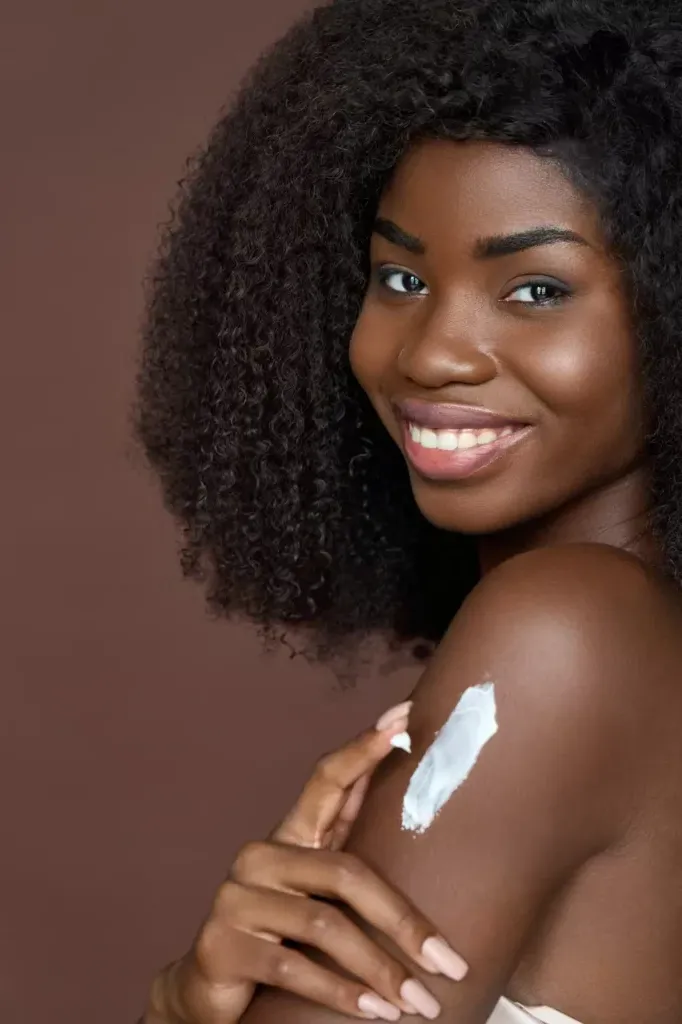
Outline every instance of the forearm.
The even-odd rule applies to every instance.
[[[239,1024],[304,1024],[348,1024],[353,1019],[343,1014],[306,1000],[280,989],[264,988],[255,997],[240,1020]]]

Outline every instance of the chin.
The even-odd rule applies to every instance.
[[[436,492],[429,488],[427,493],[423,484],[413,487],[414,498],[420,511],[429,522],[440,529],[472,536],[483,536],[507,531],[547,513],[551,509],[535,508],[527,502],[513,502],[508,494],[499,496],[497,501],[482,494],[455,492],[442,489]]]
[[[482,516],[479,511],[469,511],[458,508],[458,502],[442,499],[436,502],[423,502],[417,499],[417,504],[424,517],[433,525],[441,529],[472,536],[489,534],[506,530],[516,524],[514,518],[501,513],[496,514],[490,510]]]

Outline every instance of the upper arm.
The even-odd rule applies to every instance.
[[[628,817],[635,768],[631,741],[636,735],[636,712],[626,698],[633,666],[626,640],[630,614],[637,616],[637,573],[628,563],[576,551],[569,555],[536,553],[511,560],[482,581],[460,611],[416,689],[410,723],[413,753],[395,752],[378,772],[347,847],[411,899],[470,965],[468,977],[458,985],[428,976],[427,983],[450,1016],[461,1024],[483,1024],[500,996],[549,900],[584,862],[618,838]],[[487,682],[494,683],[498,730],[483,748],[467,780],[455,790],[426,832],[417,835],[400,827],[403,797],[416,766],[467,688]],[[291,1021],[321,1024],[341,1016],[302,1004]],[[610,573],[630,575],[616,587]]]

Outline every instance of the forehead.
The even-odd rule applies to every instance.
[[[429,247],[436,247],[440,241],[467,247],[480,237],[512,233],[541,225],[552,225],[572,229],[596,244],[600,241],[600,230],[596,210],[586,197],[579,193],[553,161],[538,156],[528,149],[492,142],[431,139],[418,142],[400,160],[379,204],[378,213],[397,222],[403,228],[421,237]]]

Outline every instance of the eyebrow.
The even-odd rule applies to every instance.
[[[488,259],[510,255],[539,246],[561,242],[568,242],[589,247],[587,240],[572,230],[549,225],[531,228],[526,230],[505,235],[498,235],[477,239],[474,248],[474,256],[479,259]],[[423,256],[426,252],[426,247],[422,240],[401,228],[394,222],[386,218],[377,217],[372,230],[390,242],[415,254]]]

